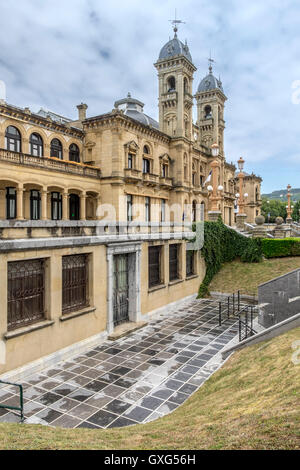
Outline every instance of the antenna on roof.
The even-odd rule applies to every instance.
[[[174,37],[177,37],[177,32],[178,30],[177,25],[180,24],[185,24],[185,22],[181,20],[178,20],[177,17],[177,11],[175,8],[175,19],[173,20],[168,20],[172,23],[174,32]]]

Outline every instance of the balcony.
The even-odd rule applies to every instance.
[[[125,168],[124,171],[124,177],[126,182],[134,182],[139,181],[142,179],[141,176],[141,171],[139,170],[134,169],[130,168]]]
[[[143,173],[143,175],[142,175],[144,183],[145,183],[150,186],[154,186],[158,184],[159,182],[159,176],[154,174],[148,173]]]
[[[162,187],[167,188],[172,188],[173,186],[173,179],[169,177],[161,177],[163,176],[159,177],[159,182]]]
[[[0,161],[20,166],[34,167],[36,168],[67,173],[72,174],[93,178],[100,179],[101,173],[100,168],[95,168],[91,166],[79,163],[57,159],[52,157],[38,157],[22,153],[14,152],[3,149],[0,149]]]
[[[224,191],[224,198],[234,200],[236,199],[235,194],[227,191]]]

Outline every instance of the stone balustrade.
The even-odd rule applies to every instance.
[[[24,165],[25,166],[33,167],[62,172],[88,177],[100,179],[101,173],[99,168],[95,168],[91,166],[79,163],[57,159],[52,157],[39,157],[21,153],[9,151],[4,149],[0,149],[0,161],[15,164],[20,166]]]

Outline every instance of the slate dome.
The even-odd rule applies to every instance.
[[[158,122],[143,112],[144,103],[136,99],[132,98],[130,93],[128,93],[127,97],[123,99],[116,101],[114,105],[118,110],[123,110],[124,114],[129,117],[146,125],[151,126],[159,130],[159,126]]]
[[[187,44],[184,44],[180,41],[175,32],[175,34],[174,38],[168,41],[162,48],[159,55],[159,61],[162,60],[168,59],[176,56],[181,55],[185,56],[192,64],[192,58]]]
[[[210,71],[208,75],[204,78],[203,78],[198,87],[198,92],[203,92],[218,89],[224,93],[224,92],[221,80],[219,80],[213,75],[212,70],[211,68]]]

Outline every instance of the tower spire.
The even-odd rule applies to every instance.
[[[209,66],[209,73],[212,74],[213,70],[212,64],[216,62],[214,61],[216,60],[212,59],[211,54],[211,50],[210,52],[210,57],[208,58]]]
[[[177,25],[180,24],[185,24],[185,22],[181,20],[178,20],[177,17],[177,11],[175,8],[175,19],[173,20],[168,20],[172,23],[173,27],[174,34],[174,38],[177,38],[177,32],[178,30]]]

